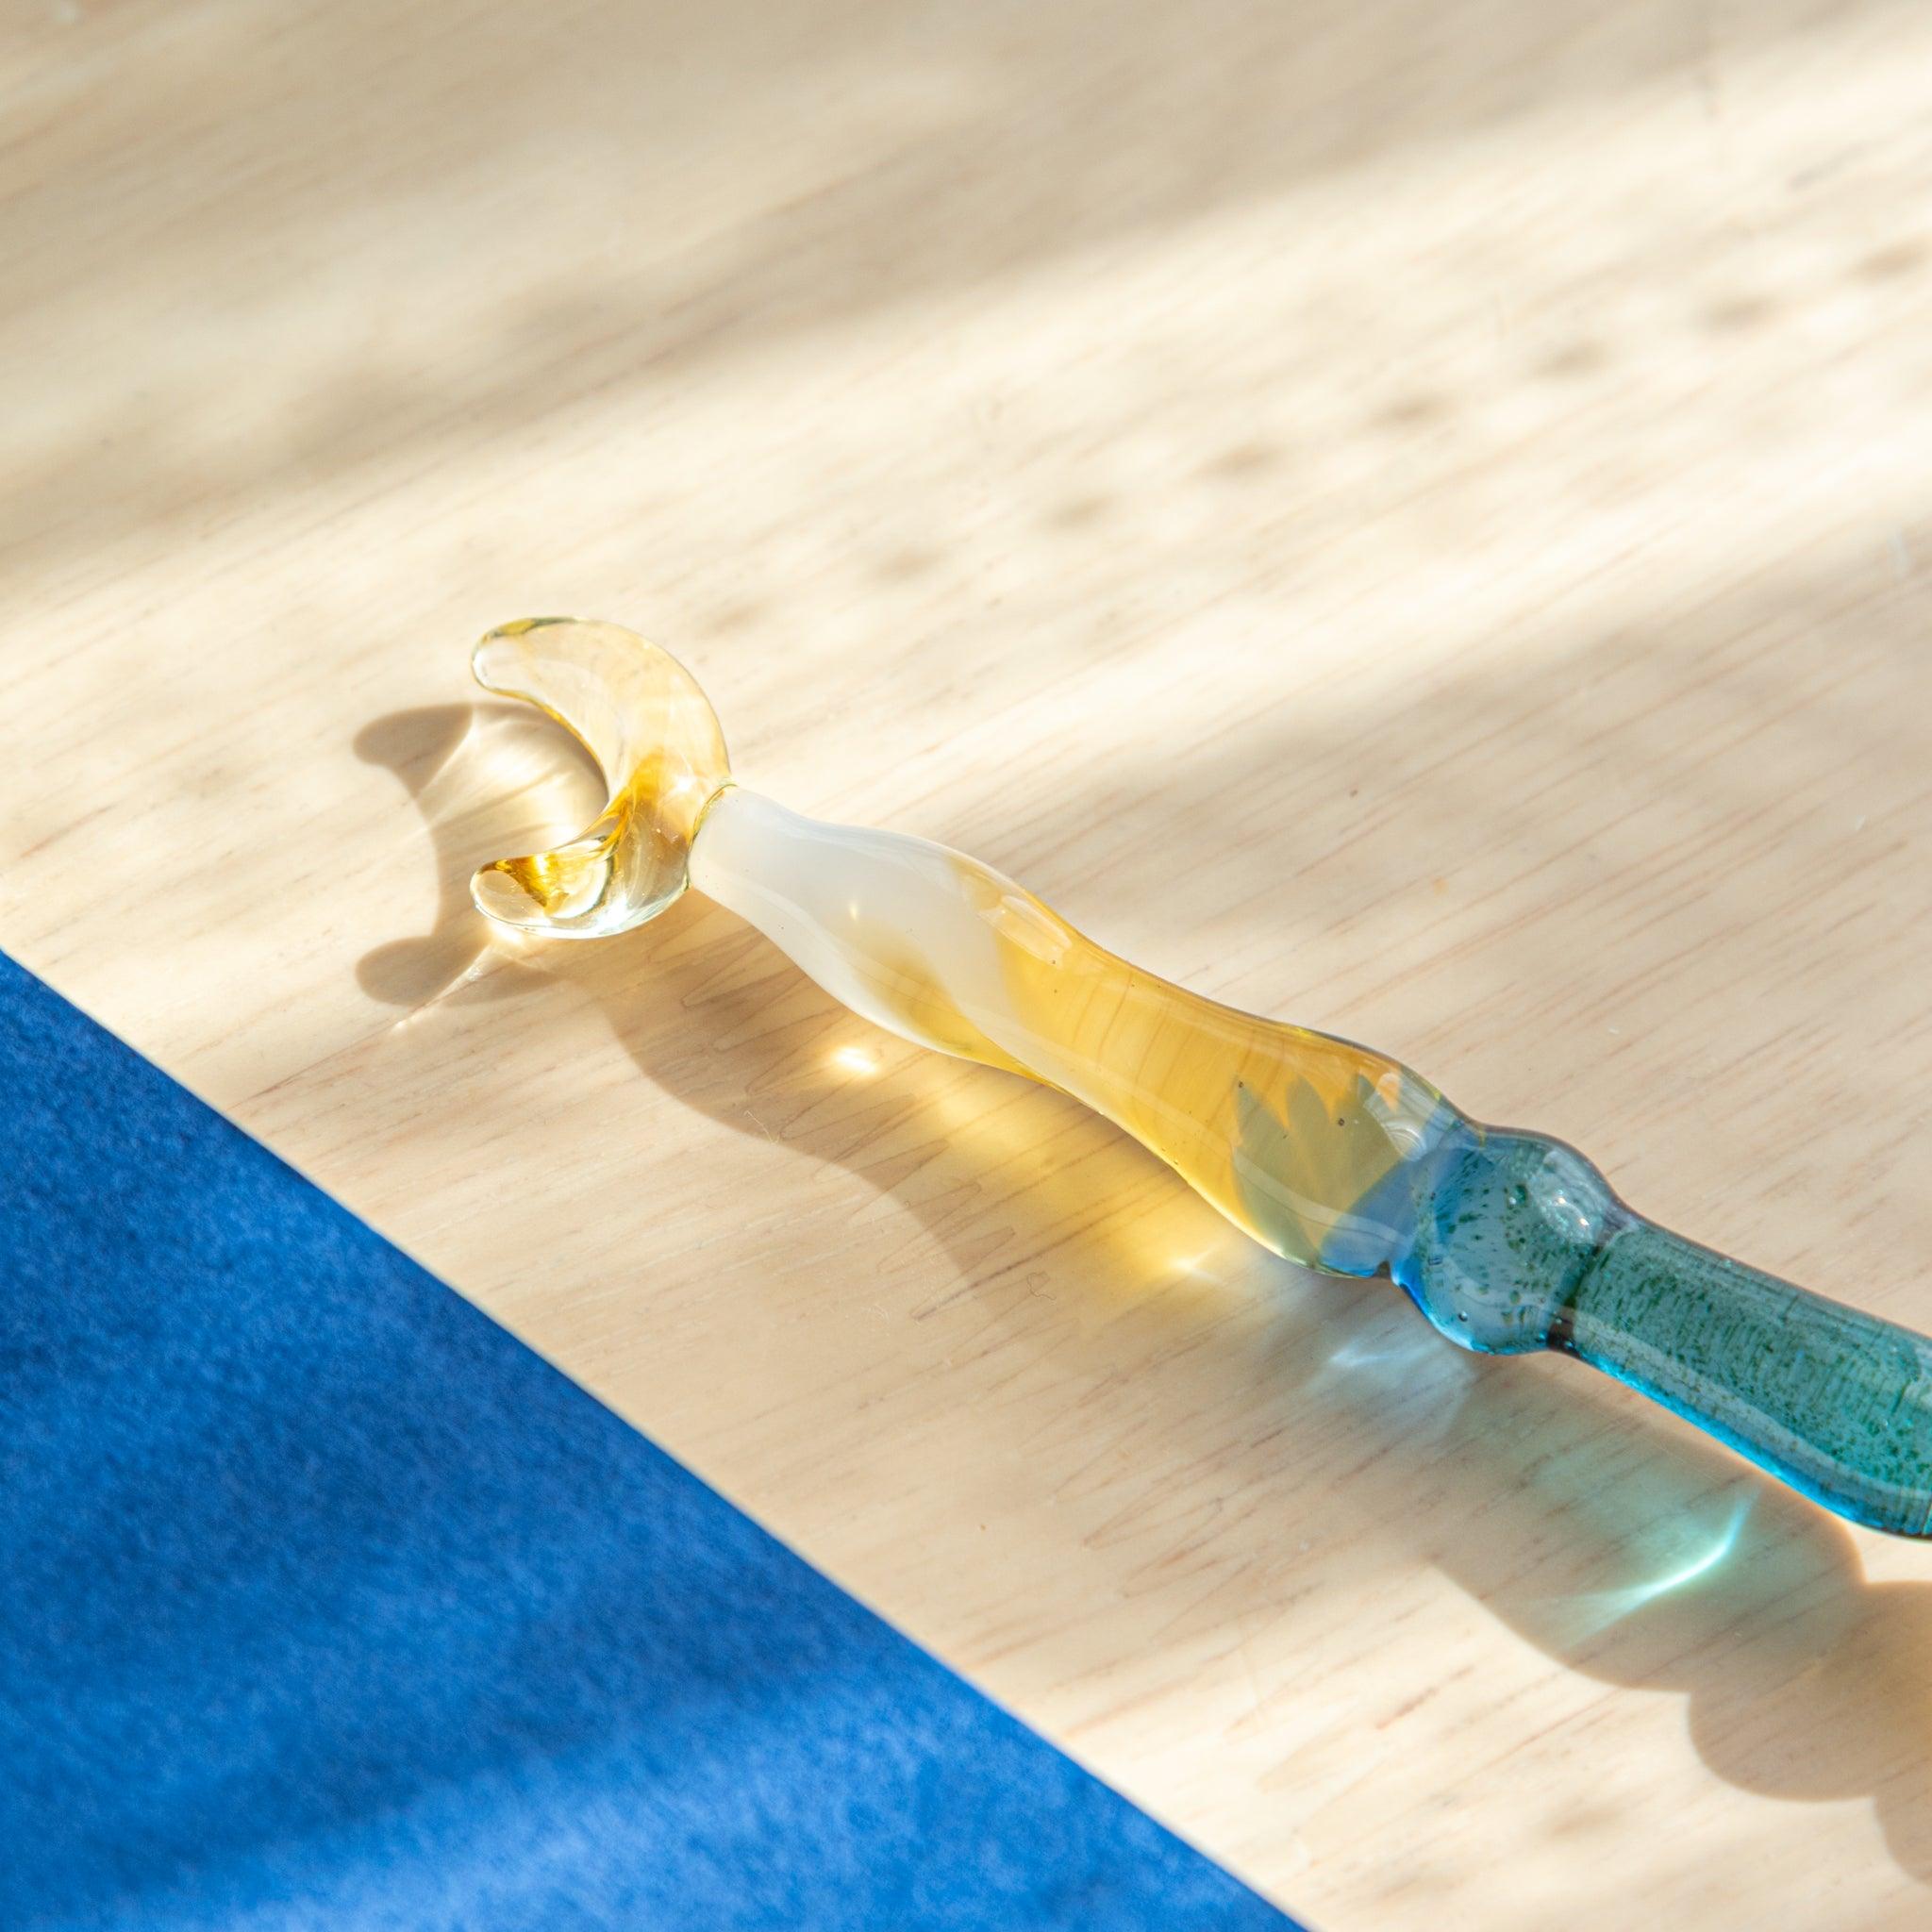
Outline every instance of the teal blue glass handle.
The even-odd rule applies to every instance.
[[[1932,1343],[1910,1331],[1764,1274],[1635,1217],[1609,1241],[1575,1290],[1556,1344],[1693,1420],[1815,1499],[1877,1529],[1922,1537],[1932,1524],[1932,1495],[1925,1483],[1932,1463]]]
[[[1466,1347],[1497,1354],[1548,1347],[1587,1362],[1693,1422],[1825,1507],[1879,1530],[1912,1536],[1932,1534],[1932,1341],[1761,1272],[1664,1229],[1629,1209],[1581,1155],[1546,1138],[1461,1124],[1421,1179],[1416,1246],[1391,1270],[1441,1330]]]

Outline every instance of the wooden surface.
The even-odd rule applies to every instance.
[[[1849,1531],[1575,1364],[1460,1358],[1387,1291],[1321,1282],[1250,1251],[1151,1161],[1052,1095],[868,1037],[743,929],[693,901],[628,941],[533,953],[491,950],[463,895],[471,864],[575,819],[589,784],[546,729],[469,699],[465,648],[490,622],[556,608],[620,618],[675,647],[713,692],[744,776],[795,806],[941,836],[1017,874],[1100,939],[1206,991],[1397,1051],[1474,1112],[1561,1132],[1665,1222],[1890,1317],[1932,1325],[1927,853],[1932,837],[1932,14],[1912,0],[1497,0],[939,7],[570,4],[21,0],[0,26],[0,367],[7,706],[0,740],[0,942],[330,1188],[839,1578],[1137,1798],[1324,1929],[1923,1926],[1932,1902],[1932,1553]]]

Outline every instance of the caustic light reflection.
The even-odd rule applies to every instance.
[[[1719,1570],[1735,1551],[1754,1500],[1747,1494],[1736,1500],[1725,1518],[1713,1531],[1691,1531],[1682,1536],[1682,1554],[1673,1554],[1654,1575],[1632,1586],[1584,1594],[1571,1601],[1579,1636],[1599,1635],[1651,1605],[1684,1591]]]

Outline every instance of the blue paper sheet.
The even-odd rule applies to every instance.
[[[1280,1928],[1289,1922],[922,1653],[308,1183],[5,958],[0,962],[0,1927],[510,1932],[618,1928]]]

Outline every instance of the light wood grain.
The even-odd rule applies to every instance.
[[[1103,941],[1207,991],[1398,1052],[1473,1111],[1563,1133],[1664,1222],[1868,1307],[1929,1326],[1932,829],[1932,15],[1910,4],[1362,0],[977,7],[543,5],[25,0],[0,29],[7,717],[0,737],[0,942],[326,1185],[851,1588],[1161,1816],[1330,1932],[1624,1925],[1910,1927],[1932,1910],[1932,1557],[1847,1530],[1575,1365],[1458,1358],[1389,1293],[1318,1281],[1247,1250],[1158,1166],[1051,1094],[869,1039],[752,936],[693,902],[630,941],[517,955],[490,947],[462,893],[473,862],[573,821],[588,782],[546,730],[469,699],[463,652],[491,621],[562,608],[635,624],[685,656],[715,697],[744,776],[797,807],[938,835],[1018,875]]]

